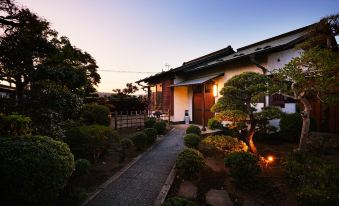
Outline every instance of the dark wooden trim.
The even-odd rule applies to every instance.
[[[205,105],[205,93],[206,87],[205,83],[201,86],[203,86],[202,91],[202,131],[206,131],[206,125],[205,118],[206,114],[205,116],[206,111],[204,110],[206,110]]]

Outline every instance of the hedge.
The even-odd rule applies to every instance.
[[[74,168],[74,158],[67,144],[54,140],[51,138],[43,136],[21,136],[23,137],[11,138],[0,138],[0,195],[2,203],[7,203],[11,205],[52,205],[58,196],[59,192],[63,189]]]

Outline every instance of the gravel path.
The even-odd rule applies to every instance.
[[[183,135],[185,132],[186,127],[183,125],[176,125],[173,130],[163,137],[164,139],[141,158],[116,180],[109,185],[102,191],[91,201],[89,202],[88,206],[151,206],[155,200],[161,189],[175,162],[176,156],[183,148]]]

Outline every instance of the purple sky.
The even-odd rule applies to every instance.
[[[143,73],[126,73],[108,72],[107,70],[117,71],[156,72],[166,69],[165,64],[175,67],[180,66],[183,62],[231,45],[234,49],[316,22],[322,17],[339,12],[339,0],[283,0],[279,1],[265,0],[151,0],[39,0],[17,0],[18,3],[24,5],[48,20],[59,33],[70,38],[71,42],[83,50],[88,52],[96,59],[99,66],[99,72],[102,78],[98,91],[109,92],[114,88],[123,88],[126,82],[132,82],[151,74]]]

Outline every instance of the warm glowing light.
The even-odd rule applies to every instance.
[[[213,93],[214,97],[217,97],[218,95],[218,88],[216,83],[214,86],[213,84]]]
[[[268,156],[267,159],[268,162],[273,162],[274,161],[274,157],[272,156]]]

